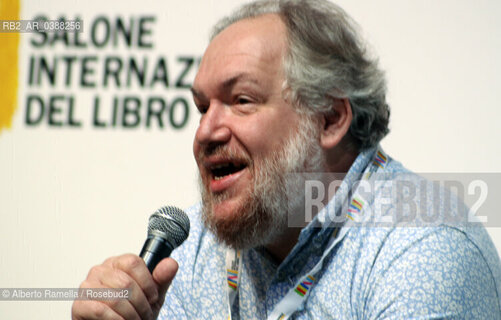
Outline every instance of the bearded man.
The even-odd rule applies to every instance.
[[[192,87],[193,98],[201,114],[200,123],[194,139],[194,154],[199,168],[202,203],[190,209],[191,230],[188,240],[170,258],[164,259],[150,275],[143,261],[133,254],[115,257],[92,269],[82,286],[132,288],[130,300],[100,301],[76,301],[73,306],[74,319],[181,319],[438,319],[500,319],[500,293],[501,268],[496,251],[484,229],[442,223],[423,227],[355,227],[351,221],[378,208],[382,194],[379,189],[369,192],[362,202],[359,181],[369,181],[379,174],[404,174],[414,182],[420,180],[381,150],[378,143],[388,132],[389,109],[385,99],[385,81],[376,61],[369,56],[351,20],[341,8],[325,0],[251,2],[217,24]],[[301,175],[293,173],[347,173],[343,181],[329,198],[329,203],[303,228],[290,227],[289,219],[305,215],[305,189]],[[337,225],[328,217],[350,217]],[[398,209],[394,202],[389,213]]]

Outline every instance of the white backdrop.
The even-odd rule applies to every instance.
[[[45,1],[21,1],[21,19],[31,19],[40,14],[56,19],[63,14],[70,20],[79,15],[85,24],[81,39],[87,39],[91,24],[100,14],[113,19],[119,16],[124,18],[152,16],[156,19],[150,24],[152,49],[113,47],[67,48],[60,43],[54,47],[35,48],[31,43],[35,35],[22,33],[19,51],[19,81],[18,104],[11,129],[0,131],[0,287],[78,287],[90,268],[110,256],[129,252],[138,253],[146,235],[147,217],[160,206],[167,204],[184,208],[197,201],[196,168],[191,152],[191,141],[199,119],[191,101],[189,119],[185,127],[178,130],[166,125],[162,131],[156,125],[149,129],[142,125],[135,129],[113,128],[95,128],[90,120],[92,100],[95,95],[101,96],[104,109],[111,96],[137,95],[144,99],[153,95],[163,95],[170,101],[176,96],[189,97],[188,89],[164,88],[159,85],[149,88],[122,88],[110,87],[83,88],[75,83],[65,86],[62,82],[53,87],[29,85],[29,62],[31,56],[96,56],[98,67],[106,56],[117,55],[125,59],[131,56],[147,57],[153,65],[160,55],[166,58],[170,83],[175,82],[183,67],[178,57],[200,57],[207,43],[208,32],[212,24],[243,1],[228,0],[208,1],[125,1],[115,4],[100,0],[57,0]],[[392,109],[391,132],[382,144],[387,152],[413,170],[419,172],[501,172],[501,157],[499,116],[501,57],[501,3],[496,1],[455,1],[339,0],[339,4],[358,21],[378,55],[388,77],[389,101]],[[30,94],[50,95],[67,94],[75,96],[74,116],[82,122],[82,127],[52,127],[45,121],[38,126],[30,127],[25,123],[26,97]],[[71,302],[0,302],[0,317],[4,319],[69,319]],[[499,228],[490,228],[490,233],[499,249],[501,245]],[[188,82],[193,79],[195,69],[191,68],[184,79]],[[58,119],[66,119],[66,106]]]

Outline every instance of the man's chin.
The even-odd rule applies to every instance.
[[[251,205],[232,206],[228,203],[221,202],[208,208],[204,206],[203,213],[203,220],[205,227],[211,231],[219,242],[236,249],[247,249],[264,245],[269,242],[271,234],[275,234],[266,218],[264,213],[256,214],[256,210],[250,207]]]
[[[217,221],[232,221],[238,219],[238,214],[242,212],[242,206],[235,200],[230,199],[226,199],[221,201],[213,202],[210,205],[211,215],[210,213],[211,218]]]

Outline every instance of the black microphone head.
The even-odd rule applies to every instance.
[[[159,209],[149,217],[148,234],[158,234],[158,232],[164,233],[166,238],[175,248],[182,244],[187,239],[190,228],[190,222],[188,217],[185,212],[178,208],[171,206],[167,206]]]

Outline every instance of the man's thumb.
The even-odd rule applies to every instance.
[[[164,297],[166,292],[178,270],[178,263],[174,259],[170,258],[166,258],[161,260],[155,268],[152,275],[154,280],[159,286],[159,297]]]

